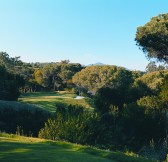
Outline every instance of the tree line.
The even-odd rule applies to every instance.
[[[55,91],[62,90],[66,88],[68,89],[72,89],[73,88],[72,77],[74,74],[84,68],[81,64],[77,63],[71,63],[67,60],[61,61],[62,62],[44,63],[26,63],[21,61],[19,57],[15,57],[13,58],[9,56],[6,52],[0,52],[0,71],[2,74],[0,78],[4,84],[1,84],[2,91],[0,92],[0,96],[4,96],[4,93],[6,93],[10,96],[11,95],[16,96],[12,98],[8,97],[0,97],[0,99],[12,100],[16,100],[19,96],[20,93],[32,92],[43,91]]]

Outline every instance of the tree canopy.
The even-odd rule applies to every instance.
[[[17,99],[19,96],[20,95],[19,88],[24,85],[24,81],[22,77],[18,75],[14,74],[8,72],[4,66],[0,65],[0,100],[17,100]]]
[[[160,90],[160,87],[164,80],[164,77],[168,74],[168,70],[164,70],[160,71],[157,71],[145,74],[144,75],[140,77],[135,80],[134,85],[138,84],[136,83],[140,81],[148,87],[154,92],[156,92]]]
[[[151,20],[143,26],[138,27],[137,30],[136,35],[136,39],[135,39],[138,46],[141,48],[148,58],[154,58],[158,60],[159,61],[163,61],[168,62],[168,14],[161,14],[157,16],[152,18],[151,19]]]
[[[115,66],[106,65],[104,66],[91,66],[84,69],[74,75],[72,79],[73,83],[80,89],[84,90],[89,93],[94,94],[101,88],[110,87],[108,88],[115,89],[125,89],[133,82],[132,75],[131,71],[129,71],[124,68]]]

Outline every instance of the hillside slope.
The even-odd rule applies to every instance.
[[[76,94],[64,91],[59,91],[61,92],[42,92],[26,93],[21,95],[19,99],[20,102],[30,104],[38,107],[44,110],[46,110],[50,112],[55,112],[55,110],[56,106],[63,105],[79,105],[84,107],[88,109],[93,109],[92,105],[90,105],[88,101],[90,99],[88,98],[87,97],[79,100],[75,100]]]
[[[150,161],[142,158],[132,157],[122,154],[124,153],[114,152],[104,151],[96,149],[90,148],[90,147],[73,144],[65,142],[51,141],[42,139],[34,138],[23,137],[14,135],[4,134],[0,133],[0,160],[1,162],[8,161],[12,162],[15,161],[31,161],[60,162],[132,162],[150,162]]]

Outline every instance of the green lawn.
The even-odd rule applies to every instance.
[[[30,138],[15,136],[14,138],[10,138],[10,136],[8,137],[0,137],[0,161],[46,161],[73,162],[109,162],[112,160],[98,156],[92,155],[86,152],[85,151],[85,147],[83,146],[68,143],[64,142],[56,142],[50,141],[34,138]]]
[[[69,92],[61,91],[63,92],[40,92],[30,93],[22,94],[19,99],[20,102],[31,104],[39,107],[43,109],[47,110],[51,112],[55,112],[56,103],[57,104],[63,104],[70,105],[68,104],[76,105],[80,105],[88,109],[93,109],[92,105],[90,104],[91,100],[92,99],[86,98],[78,100],[74,98],[77,97],[75,96],[77,95]]]
[[[4,162],[23,161],[30,161],[51,162],[150,162],[150,161],[142,158],[132,157],[122,154],[124,153],[106,151],[95,149],[85,146],[78,145],[65,142],[51,141],[42,139],[34,138],[23,137],[19,136],[0,133],[0,161]]]

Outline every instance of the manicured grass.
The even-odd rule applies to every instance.
[[[63,91],[61,92],[40,92],[30,93],[22,94],[20,98],[19,99],[20,102],[31,104],[39,107],[43,109],[47,110],[51,112],[55,112],[55,109],[56,105],[62,104],[69,105],[80,105],[88,109],[93,109],[92,105],[89,104],[88,100],[90,100],[89,98],[79,99],[81,100],[75,99],[76,95],[72,93]]]
[[[65,142],[53,141],[35,138],[23,137],[19,136],[0,133],[0,161],[7,161],[11,162],[16,161],[25,161],[56,162],[150,162],[150,160],[147,160],[143,158],[135,157],[128,156],[123,153],[119,152],[115,152],[105,151],[75,144],[73,144]]]
[[[109,162],[112,160],[103,158],[103,157],[92,155],[84,151],[82,146],[63,142],[57,142],[42,140],[41,139],[29,138],[16,136],[12,138],[10,137],[0,137],[0,161],[45,161],[68,162]]]

